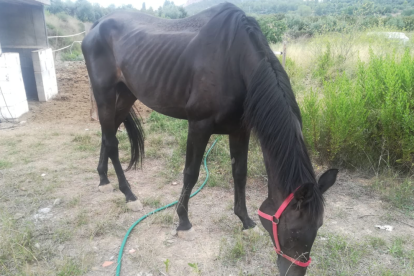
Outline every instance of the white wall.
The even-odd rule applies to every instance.
[[[29,111],[21,70],[19,54],[17,53],[2,53],[0,56],[0,120],[5,119],[14,119],[19,118],[23,114]]]

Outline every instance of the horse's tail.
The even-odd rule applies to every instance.
[[[133,107],[132,107],[129,113],[124,122],[124,125],[127,131],[131,147],[131,157],[130,162],[126,171],[130,170],[132,168],[136,169],[136,165],[140,160],[142,165],[142,161],[144,152],[144,132],[139,119]]]

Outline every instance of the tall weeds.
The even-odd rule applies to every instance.
[[[327,79],[324,77],[331,63],[329,62],[330,50],[328,46],[326,51],[320,55],[316,69],[316,76],[321,77],[322,85],[316,88],[309,89],[305,94],[301,102],[304,126],[304,136],[311,150],[319,157],[326,161],[362,168],[368,166],[376,171],[384,167],[389,167],[407,171],[412,170],[414,161],[414,60],[408,48],[399,56],[395,51],[384,55],[376,54],[370,49],[368,62],[358,60],[355,72],[352,76],[343,73]]]

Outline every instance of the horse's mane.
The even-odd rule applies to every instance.
[[[323,197],[317,186],[315,175],[305,144],[302,134],[302,121],[299,107],[297,103],[287,74],[269,46],[256,20],[250,17],[243,17],[245,29],[262,58],[251,79],[244,104],[244,121],[256,134],[261,144],[262,148],[268,152],[277,165],[271,169],[276,171],[280,187],[284,192],[286,196],[291,193],[299,186],[306,183],[314,183],[314,191],[312,199],[307,204],[314,215],[319,214],[323,205]]]

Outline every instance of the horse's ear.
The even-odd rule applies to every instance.
[[[326,192],[335,182],[337,177],[338,171],[338,169],[331,169],[329,170],[328,170],[319,178],[318,183],[318,187],[322,194]]]
[[[302,185],[295,191],[294,196],[298,203],[298,207],[300,210],[300,206],[305,204],[313,197],[314,185],[316,184],[311,183],[307,183]]]

